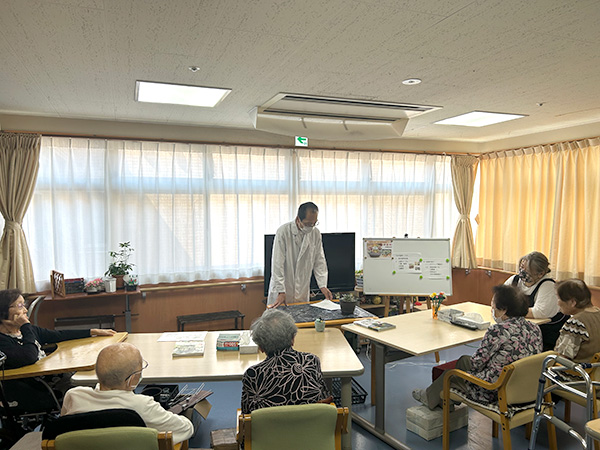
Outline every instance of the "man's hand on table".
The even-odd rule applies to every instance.
[[[285,293],[279,293],[277,297],[275,302],[272,304],[267,306],[268,309],[276,308],[282,305],[283,305],[287,306],[286,297]]]
[[[321,291],[327,300],[332,300],[333,298],[331,291],[326,287],[324,287],[320,288]]]

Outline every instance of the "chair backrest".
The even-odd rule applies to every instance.
[[[295,405],[264,408],[253,411],[251,415],[251,425],[250,442],[245,440],[247,449],[249,443],[252,450],[277,450],[281,449],[292,450],[316,449],[331,450],[336,449],[336,425],[338,421],[338,408],[330,404],[309,404],[307,405]],[[347,416],[347,408],[339,408],[344,411]],[[339,433],[341,437],[341,422]]]
[[[54,439],[61,434],[73,431],[125,426],[134,427],[146,427],[146,424],[137,412],[129,409],[114,408],[62,416],[47,423],[43,430],[42,439]]]
[[[550,355],[555,354],[552,350],[542,353],[523,358],[514,362],[507,367],[513,366],[513,372],[506,385],[507,405],[515,404],[530,403],[536,401],[539,379],[542,369],[542,365],[545,358]]]
[[[55,440],[42,440],[42,450],[132,450],[173,450],[172,432],[160,433],[152,428],[130,427],[113,427],[109,428],[84,430],[73,431],[59,435]]]

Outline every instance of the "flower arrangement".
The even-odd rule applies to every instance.
[[[432,314],[434,318],[437,318],[439,309],[446,298],[446,296],[443,292],[437,293],[433,292],[430,296],[432,304]]]
[[[104,281],[100,278],[95,278],[95,279],[88,281],[85,285],[85,290],[88,291],[97,291],[101,290],[104,284]]]

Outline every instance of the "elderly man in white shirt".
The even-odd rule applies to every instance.
[[[61,414],[66,415],[115,408],[126,408],[136,411],[144,421],[147,427],[162,431],[173,431],[173,443],[185,441],[193,435],[194,431],[191,421],[185,417],[174,414],[166,410],[150,396],[139,394],[133,392],[140,382],[143,370],[147,365],[137,347],[128,343],[118,343],[106,347],[99,353],[96,364],[96,372],[99,382],[95,388],[85,387],[76,387],[68,391],[65,395]]]
[[[300,205],[297,216],[294,221],[282,225],[277,231],[274,242],[271,269],[272,270],[267,304],[269,308],[277,307],[283,304],[309,301],[311,274],[314,272],[318,287],[327,299],[332,299],[332,295],[327,286],[328,269],[323,250],[321,234],[316,227],[318,220],[318,208],[312,201]]]

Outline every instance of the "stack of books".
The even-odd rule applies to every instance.
[[[383,331],[396,328],[397,327],[393,324],[376,319],[362,319],[364,320],[355,321],[354,324],[370,329],[377,331]]]

